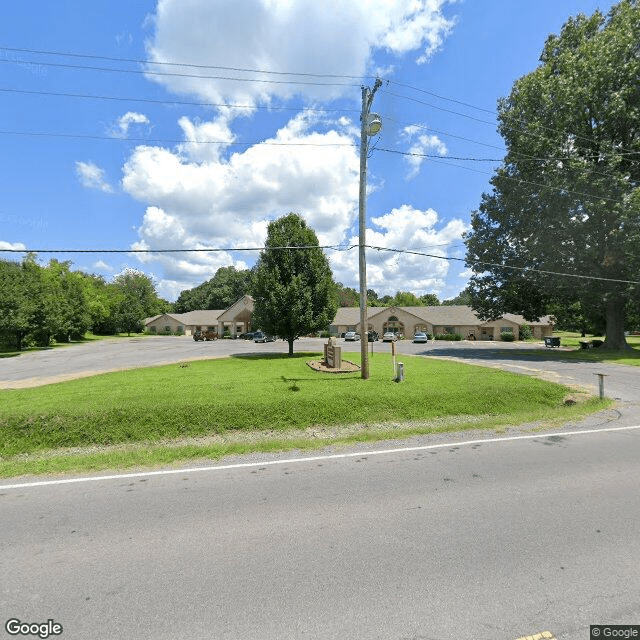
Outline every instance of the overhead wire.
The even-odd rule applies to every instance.
[[[499,114],[495,111],[493,111],[451,98],[447,98],[431,92],[407,85],[402,86],[437,97],[441,99],[494,115],[496,119],[492,121],[489,121],[456,111],[442,107],[436,105],[422,100],[381,89],[381,93],[416,103],[441,111],[469,119],[486,125],[497,126]],[[568,133],[555,128],[540,124],[540,128],[555,134],[562,133],[572,136],[577,140],[582,140],[589,143],[594,143],[595,140],[578,134]],[[536,133],[525,131],[521,131],[525,136],[543,139],[541,135]],[[620,151],[629,154],[640,154],[640,152],[632,149],[621,147]],[[528,126],[528,122],[524,121],[518,121],[520,125]],[[388,81],[390,84],[394,81]],[[512,129],[515,127],[507,127]]]
[[[189,63],[181,62],[158,61],[143,59],[122,58],[83,53],[1,46],[0,51],[9,51],[41,55],[60,56],[140,64],[220,70],[248,73],[284,76],[295,76],[315,78],[335,78],[352,80],[357,79],[372,78],[373,76],[361,76],[305,72],[281,71]],[[87,65],[69,65],[39,61],[35,64],[92,70],[157,75],[163,75],[204,79],[218,79],[230,81],[287,84],[307,84],[315,86],[357,86],[350,83],[319,83],[294,80],[265,80],[253,78],[232,78],[221,76],[205,76],[198,74],[188,74],[166,73],[135,69],[117,69],[106,67],[94,67]],[[448,97],[426,89],[388,79],[386,83],[429,95],[441,100],[457,104],[498,117],[497,112],[468,102]],[[486,124],[496,126],[496,120],[491,122],[466,114],[441,107],[418,99],[382,89],[381,93],[407,100]],[[31,61],[19,60],[0,60],[0,62],[11,63],[31,63]],[[574,134],[574,138],[592,142],[590,138]],[[558,134],[557,129],[542,125],[542,128]],[[629,153],[636,154],[640,152],[628,149],[620,149]],[[536,134],[525,132],[525,135],[536,136]]]
[[[298,76],[308,78],[362,79],[362,77],[334,74],[322,74],[303,72],[276,71],[186,63],[120,58],[86,54],[0,46],[0,50],[42,55],[61,56],[140,64],[202,69],[213,69],[237,72],[283,76]],[[134,142],[184,144],[218,144],[228,146],[251,146],[257,144],[266,144],[280,146],[357,146],[347,143],[320,143],[261,141],[226,141],[120,137],[116,135],[108,136],[39,132],[0,131],[3,135],[23,135],[105,140],[128,140]],[[95,67],[88,65],[73,65],[38,61],[37,64],[69,68],[115,72],[225,80],[243,82],[259,82],[281,84],[297,84],[319,86],[356,86],[349,83],[312,82],[296,80],[265,80],[258,78],[234,78],[196,74],[168,73],[139,69],[119,69],[111,67]],[[134,101],[183,105],[227,107],[232,108],[265,108],[299,110],[293,107],[274,107],[267,105],[237,105],[225,103],[209,103],[172,100],[156,100],[144,98],[124,98],[113,96],[94,96],[83,94],[20,90],[0,88],[0,91],[108,100]],[[378,147],[378,151],[410,157],[422,158],[447,165],[492,175],[491,173],[454,164],[450,161],[481,162],[503,162],[505,158],[486,158],[438,155]],[[459,100],[447,97],[419,87],[389,80],[388,84],[430,95],[436,98],[497,116],[496,112]],[[495,126],[496,122],[491,122],[461,112],[448,109],[414,98],[383,89],[382,93],[486,124]],[[504,176],[519,183],[538,187],[555,189],[561,192],[588,198],[618,203],[622,201],[525,180]],[[558,161],[573,159],[573,157],[562,158],[554,157],[544,158],[522,155],[518,157],[542,161]],[[444,135],[449,135],[475,144],[490,145],[445,132],[438,132]],[[347,110],[307,109],[314,112],[356,112],[357,110]],[[637,151],[623,150],[622,155],[640,155]],[[0,60],[0,62],[31,62],[18,60]],[[556,129],[545,127],[543,128],[557,133]],[[576,135],[577,139],[591,140]],[[537,134],[525,133],[533,136]]]
[[[288,107],[280,105],[246,104],[240,104],[220,102],[221,103],[193,101],[158,99],[134,97],[114,96],[61,92],[29,90],[4,87],[0,87],[0,93],[14,93],[71,98],[92,99],[109,101],[136,102],[165,105],[194,106],[224,108],[232,108],[256,110],[283,111],[300,111],[300,107]],[[360,113],[360,109],[337,108],[333,109],[312,107],[305,107],[303,111],[314,113]]]
[[[361,85],[352,83],[342,82],[323,82],[303,80],[283,80],[252,78],[244,78],[223,76],[180,73],[172,73],[140,69],[122,69],[110,67],[101,67],[86,65],[77,65],[66,63],[47,62],[39,61],[35,63],[23,60],[8,60],[0,58],[0,63],[11,64],[35,64],[50,67],[87,70],[116,73],[127,73],[145,75],[168,77],[193,78],[206,80],[210,79],[239,82],[248,82],[270,84],[280,84],[314,86],[347,86],[356,87]]]
[[[64,138],[71,138],[127,142],[146,143],[195,144],[233,146],[252,146],[256,145],[279,146],[318,147],[357,147],[356,143],[325,142],[321,143],[307,142],[279,142],[275,140],[234,141],[222,140],[202,140],[157,138],[135,137],[121,137],[114,135],[80,134],[18,131],[0,130],[0,135],[7,135]]]
[[[297,245],[250,247],[205,248],[157,249],[20,249],[13,248],[9,249],[0,248],[0,253],[60,253],[83,254],[91,253],[108,254],[169,253],[216,252],[242,252],[253,251],[327,249],[338,251],[350,251],[360,247],[354,244],[344,247],[340,245]],[[425,257],[442,260],[463,262],[472,266],[491,267],[555,276],[624,284],[640,285],[640,281],[602,277],[517,266],[499,263],[444,256],[408,249],[401,249],[365,244],[364,247],[372,250]]]
[[[223,70],[252,73],[258,73],[274,75],[293,75],[311,77],[352,79],[375,78],[375,76],[359,76],[339,74],[323,74],[308,72],[277,71],[262,69],[255,69],[214,65],[209,65],[181,62],[160,61],[145,59],[137,59],[113,57],[91,54],[84,54],[73,52],[63,52],[57,51],[0,46],[0,51],[12,51],[25,53],[93,59],[120,62],[125,62],[141,64],[152,64],[162,66],[174,66],[194,68]]]

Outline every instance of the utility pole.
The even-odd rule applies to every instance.
[[[370,114],[371,107],[375,93],[382,84],[381,80],[377,78],[373,88],[362,87],[361,137],[360,154],[359,216],[359,272],[360,294],[360,322],[361,344],[361,379],[369,379],[368,340],[367,293],[366,280],[366,259],[365,255],[366,237],[366,195],[367,173],[368,138],[377,133],[381,127],[380,117],[375,114]]]

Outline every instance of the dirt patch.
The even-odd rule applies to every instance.
[[[360,371],[360,367],[352,362],[343,359],[340,368],[333,368],[328,366],[325,360],[313,360],[311,361],[307,361],[307,365],[311,368],[316,371],[330,373],[350,373]]]

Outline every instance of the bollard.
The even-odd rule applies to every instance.
[[[396,382],[400,382],[404,380],[404,367],[403,363],[399,362],[397,363],[396,378]]]
[[[595,375],[599,376],[599,397],[600,399],[604,399],[604,378],[608,374],[597,373],[593,375]]]

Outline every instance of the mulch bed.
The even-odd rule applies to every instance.
[[[325,360],[316,360],[312,361],[307,361],[307,365],[311,368],[316,371],[330,373],[349,373],[361,370],[359,366],[349,361],[343,360],[340,368],[333,368],[328,366]]]

